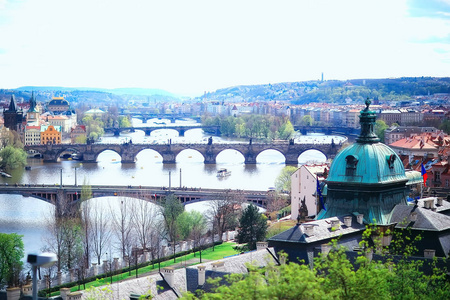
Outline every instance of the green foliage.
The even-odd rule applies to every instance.
[[[276,190],[280,192],[283,191],[290,191],[291,189],[291,176],[297,169],[297,167],[291,166],[285,166],[275,180],[275,186]]]
[[[122,128],[131,127],[132,125],[129,118],[125,116],[120,116],[118,119],[119,124],[119,128]]]
[[[314,119],[309,115],[305,115],[305,117],[304,115],[300,121],[300,125],[305,126],[312,126],[314,122]]]
[[[384,142],[385,132],[385,130],[389,128],[389,126],[382,120],[377,120],[375,125],[374,130],[376,134],[380,139],[383,143]]]
[[[184,211],[184,206],[174,194],[170,194],[162,199],[160,210],[160,214],[163,218],[163,222],[164,226],[166,239],[172,243],[173,253],[175,253],[175,249],[176,243],[180,238],[180,228],[178,220],[180,216]]]
[[[450,284],[446,278],[447,270],[437,268],[437,258],[431,262],[432,274],[425,274],[421,269],[423,262],[419,260],[409,259],[408,253],[412,248],[407,249],[400,261],[395,262],[387,256],[381,261],[376,261],[369,259],[367,254],[380,247],[383,236],[391,234],[388,229],[383,233],[374,225],[370,225],[364,233],[361,244],[362,250],[352,263],[346,255],[346,249],[337,245],[336,239],[330,243],[331,249],[326,255],[324,254],[314,259],[314,268],[312,269],[307,265],[292,263],[278,265],[268,264],[263,271],[252,265],[247,266],[249,271],[248,275],[238,274],[225,275],[226,284],[219,278],[211,279],[207,282],[215,287],[211,293],[199,293],[195,295],[186,292],[183,299],[343,299],[439,299],[449,299],[450,291]],[[401,234],[398,239],[403,238],[407,235]],[[414,244],[413,239],[418,240],[414,237],[409,243]]]
[[[256,249],[256,241],[263,241],[265,238],[268,226],[267,219],[263,214],[259,213],[258,208],[254,205],[250,203],[244,210],[239,220],[239,228],[237,240],[238,239],[238,244],[247,243],[247,248],[250,250]]]
[[[4,233],[0,233],[0,287],[6,284],[11,287],[18,284],[19,275],[22,269],[23,265],[22,260],[24,256],[24,245],[22,240],[22,236],[14,233],[8,234]]]
[[[294,129],[289,119],[284,117],[267,115],[253,115],[246,115],[234,117],[233,116],[225,117],[218,116],[212,117],[205,117],[202,119],[202,123],[207,126],[220,126],[221,135],[245,138],[276,139],[290,139],[294,133]]]
[[[81,196],[80,200],[83,201],[87,200],[92,198],[92,189],[85,177],[81,190]]]
[[[92,286],[86,289],[84,293],[84,299],[89,300],[107,300],[112,299],[113,295],[113,291],[110,288],[108,283],[106,286],[102,286],[96,287],[97,286]],[[97,282],[99,282],[98,280],[97,278]]]
[[[0,167],[4,168],[13,169],[20,167],[24,167],[26,164],[26,160],[27,156],[26,152],[22,149],[21,148],[17,148],[11,145],[9,145],[5,147],[0,151]]]
[[[83,116],[82,122],[86,127],[86,131],[88,138],[92,138],[92,139],[96,140],[104,134],[104,123],[99,117],[95,117],[95,118],[89,115],[84,117]]]

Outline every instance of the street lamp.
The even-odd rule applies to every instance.
[[[32,298],[33,300],[37,300],[37,268],[40,267],[49,267],[53,265],[57,260],[56,254],[52,253],[43,253],[39,255],[33,254],[29,254],[26,261],[32,265],[32,278],[33,282],[32,289]]]
[[[75,188],[77,185],[77,167],[73,168],[75,169]]]
[[[62,189],[62,176],[63,170],[61,167],[60,172],[60,189]]]

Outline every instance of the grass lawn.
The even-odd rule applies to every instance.
[[[272,224],[268,229],[266,237],[269,238],[286,230],[296,225],[298,221],[294,220],[286,220],[284,221],[280,221]]]
[[[227,256],[237,254],[239,253],[232,248],[237,244],[232,242],[225,242],[222,244],[218,245],[213,248],[208,248],[202,251],[202,261],[216,260],[221,259]],[[112,280],[110,276],[96,281],[90,282],[85,284],[85,288],[83,285],[71,287],[72,292],[95,286],[95,287],[105,285],[112,282],[112,283],[126,279],[130,278],[136,278],[136,270],[132,270],[131,272],[126,272],[112,276]],[[199,257],[199,253],[197,251],[194,258],[194,252],[187,255],[176,258],[176,262],[172,259],[160,263],[161,268],[175,265],[179,266],[183,262],[187,262]],[[154,264],[156,265],[151,265],[138,269],[138,276],[147,273],[158,270],[158,264]],[[59,295],[59,292],[55,292],[50,295],[53,296]],[[198,262],[194,263],[187,263],[187,266],[191,265],[198,264]]]

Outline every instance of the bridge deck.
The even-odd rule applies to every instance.
[[[265,207],[267,203],[268,195],[267,191],[251,190],[210,189],[170,188],[162,187],[140,186],[118,186],[92,185],[91,188],[93,198],[108,196],[119,196],[136,198],[156,202],[170,193],[174,194],[184,203],[189,203],[194,201],[198,201],[220,199],[226,192],[238,194],[248,201],[256,204]],[[21,195],[35,197],[54,204],[57,200],[58,194],[63,194],[72,201],[76,201],[80,199],[81,195],[82,186],[66,185],[61,186],[57,185],[40,184],[22,184],[12,185],[0,184],[0,194],[19,194]]]

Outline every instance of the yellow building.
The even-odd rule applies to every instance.
[[[61,137],[62,139],[61,132],[61,126],[57,126],[49,125],[47,126],[41,126],[41,144],[61,144]]]

